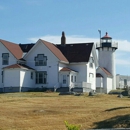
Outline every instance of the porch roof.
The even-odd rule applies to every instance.
[[[73,70],[67,67],[63,67],[60,71],[67,71],[71,72],[69,71],[78,72],[78,71]]]
[[[96,73],[96,77],[103,77],[100,73]]]
[[[15,68],[23,69],[27,69],[36,70],[26,65],[22,64],[12,64],[14,65],[10,65],[3,68],[4,69],[17,69]]]
[[[107,75],[111,77],[112,77],[112,75],[106,68],[100,67],[105,73]]]

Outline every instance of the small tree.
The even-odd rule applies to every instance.
[[[81,126],[82,125],[76,125],[70,124],[66,121],[65,120],[65,125],[68,130],[80,130]]]

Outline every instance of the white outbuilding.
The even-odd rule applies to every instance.
[[[35,79],[34,81],[35,77],[35,70],[28,66],[20,64],[14,64],[3,68],[2,78],[3,82],[2,80],[4,86],[3,88],[3,92],[23,92],[28,91],[28,90],[33,88],[34,87]]]
[[[130,88],[130,76],[126,75],[122,75],[118,74],[116,76],[116,88],[121,89],[128,87]]]

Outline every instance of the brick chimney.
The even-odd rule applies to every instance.
[[[61,45],[65,45],[66,43],[66,39],[65,34],[66,33],[62,32],[61,43]]]

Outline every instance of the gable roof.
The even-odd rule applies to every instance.
[[[70,61],[70,63],[73,62],[88,62],[93,48],[94,47],[94,43],[79,43],[60,45],[62,44],[57,45],[59,44],[56,45],[54,44],[41,39],[40,38],[37,42],[36,44],[30,44],[32,45],[27,44],[23,45],[20,44],[21,49],[25,52],[26,50],[26,48],[28,48],[27,50],[28,52],[33,49],[34,49],[36,45],[38,42],[39,41],[41,41],[55,56],[61,61],[69,63]]]
[[[26,60],[22,58],[18,60],[25,61],[26,61]]]
[[[11,52],[16,59],[18,59],[22,58],[23,53],[21,49],[18,44],[17,44],[7,41],[0,39],[0,42]]]
[[[59,59],[60,60],[68,63],[68,61],[64,55],[63,56],[62,52],[56,47],[57,46],[49,42],[45,41],[41,39],[40,39],[45,46]]]
[[[63,67],[60,71],[71,71],[78,72],[67,67]]]
[[[69,62],[88,62],[89,60],[89,59],[93,46],[94,43],[80,43],[76,44],[70,44],[60,45],[56,45],[57,47],[63,54]]]
[[[103,77],[100,73],[96,73],[96,77]]]
[[[27,52],[36,44],[33,43],[29,43],[31,44],[19,44],[20,47],[22,51],[26,53]]]
[[[20,65],[22,64],[12,64],[14,65],[7,66],[2,69],[9,69],[14,68],[12,69],[16,68],[25,69],[30,69],[34,70],[34,69],[26,65],[22,65],[24,64]]]

